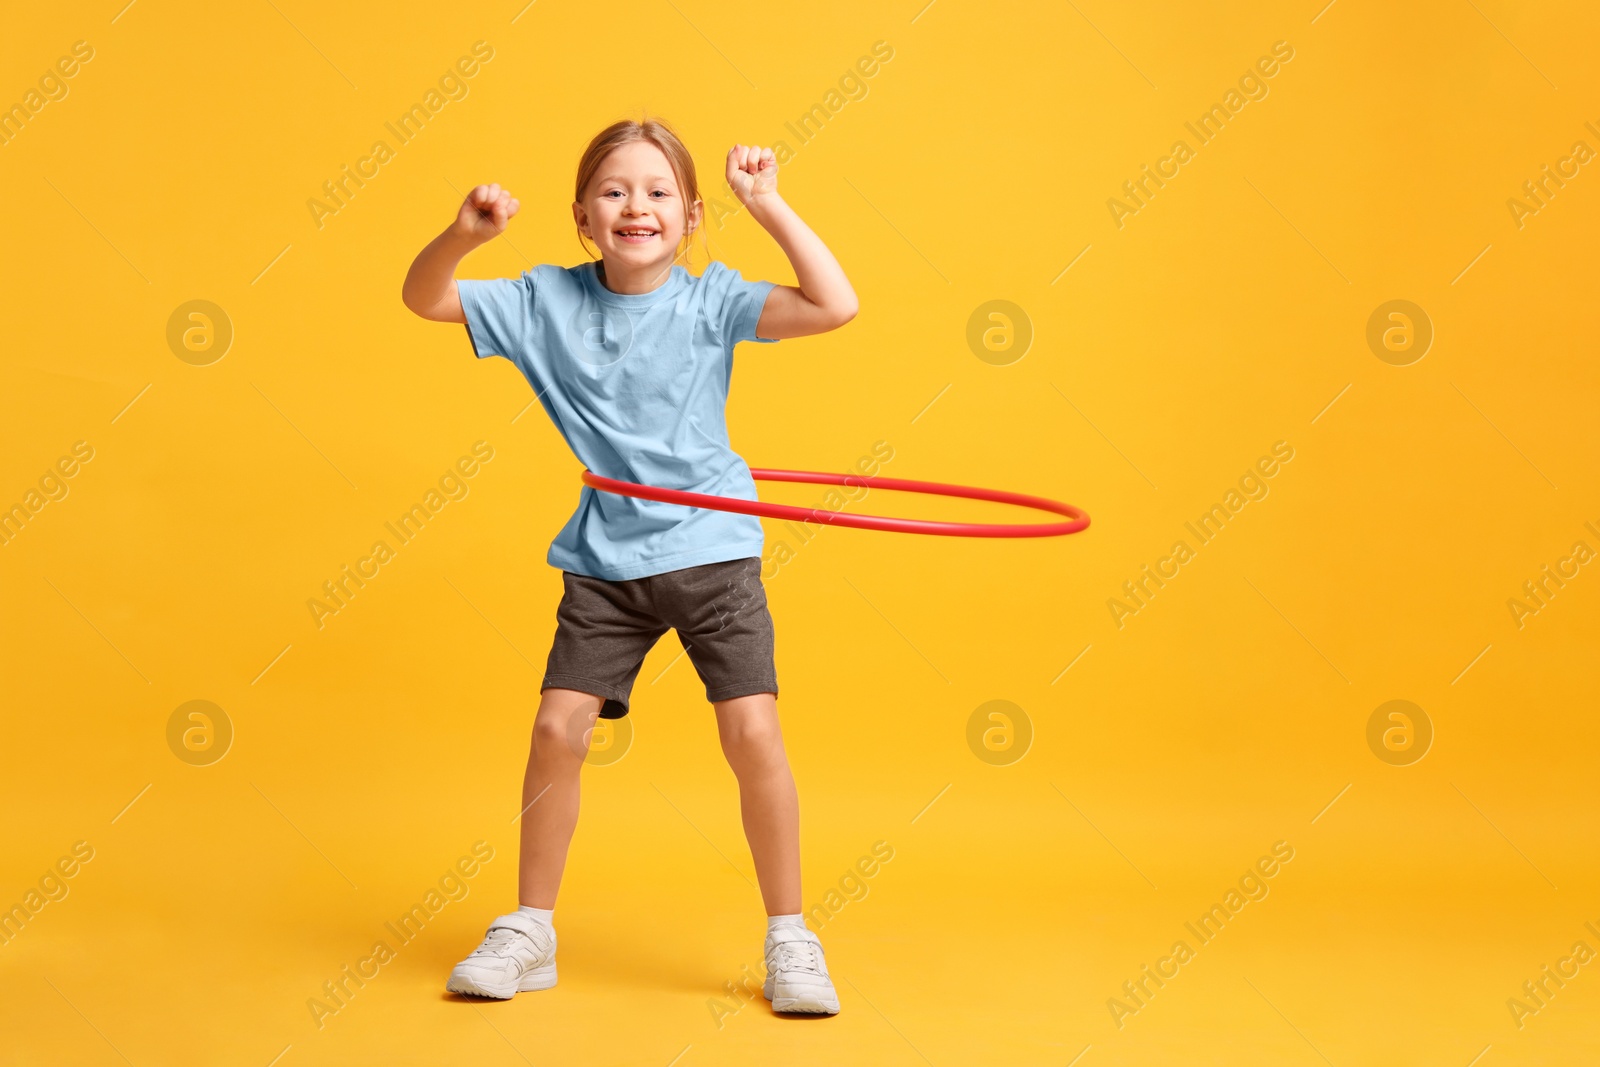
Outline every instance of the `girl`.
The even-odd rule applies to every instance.
[[[678,263],[704,218],[693,161],[678,137],[663,122],[623,120],[599,132],[578,162],[573,213],[581,241],[593,242],[601,258],[568,268],[543,264],[515,279],[457,280],[453,275],[463,255],[505,231],[520,203],[497,184],[473,188],[452,224],[417,255],[401,295],[407,308],[429,320],[465,324],[475,355],[513,360],[579,460],[602,477],[756,500],[748,465],[730,447],[724,415],[734,345],[824,333],[855,317],[858,301],[836,258],[779,195],[773,150],[737,144],[726,157],[726,177],[738,201],[787,253],[799,285],[749,280],[715,260],[697,277]],[[669,627],[676,630],[715,710],[721,745],[739,784],[742,818],[768,917],[765,994],[775,1010],[835,1014],[840,1009],[819,941],[801,915],[797,795],[778,725],[773,628],[760,575],[763,532],[756,517],[599,493],[585,485],[575,512],[553,541],[546,560],[563,571],[564,590],[541,692],[522,795],[519,910],[493,920],[482,945],[452,970],[447,990],[498,999],[556,984],[553,908],[578,812],[580,775],[595,720],[627,715],[630,690],[646,653]]]

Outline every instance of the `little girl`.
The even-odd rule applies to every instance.
[[[778,194],[774,152],[738,144],[727,154],[726,177],[739,202],[787,253],[799,285],[749,280],[715,260],[697,277],[677,263],[704,217],[693,159],[663,122],[623,120],[596,134],[578,163],[573,212],[581,241],[593,242],[601,259],[569,268],[543,264],[514,279],[456,280],[453,272],[466,253],[504,232],[520,203],[497,184],[474,187],[455,218],[413,261],[402,291],[404,305],[424,319],[465,324],[476,356],[504,356],[517,365],[574,454],[589,469],[604,477],[717,495],[758,499],[748,466],[730,447],[724,413],[735,345],[817,334],[838,328],[856,316],[858,301],[836,258]],[[551,544],[546,560],[563,571],[564,592],[543,680],[522,795],[519,909],[492,921],[482,944],[451,972],[448,991],[499,999],[556,984],[553,910],[579,807],[579,777],[595,719],[626,716],[631,688],[645,655],[669,628],[676,630],[715,710],[722,748],[739,783],[742,817],[768,918],[765,994],[777,1011],[837,1014],[839,1007],[820,943],[802,916],[797,793],[784,750],[776,705],[774,631],[760,575],[764,531],[753,516],[619,496],[582,487],[577,509]]]

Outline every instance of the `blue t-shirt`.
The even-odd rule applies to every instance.
[[[602,286],[592,260],[571,268],[543,264],[515,278],[457,281],[469,337],[478,358],[500,355],[517,365],[576,457],[597,475],[648,485],[755,500],[757,492],[746,462],[731,449],[724,416],[735,344],[740,341],[771,342],[754,335],[772,281],[746,281],[738,272],[714,260],[699,277],[674,264],[667,281],[647,294],[617,294]],[[581,486],[576,510],[548,548],[548,563],[565,571],[616,581],[763,554],[763,530],[755,516],[626,497]]]

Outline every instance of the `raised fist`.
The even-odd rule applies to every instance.
[[[460,208],[455,226],[458,232],[480,242],[485,242],[494,238],[504,231],[519,208],[519,202],[497,184],[478,185],[471,190]]]
[[[776,193],[778,165],[772,149],[758,146],[735,145],[728,154],[726,175],[728,183],[741,203],[747,205],[756,197]]]

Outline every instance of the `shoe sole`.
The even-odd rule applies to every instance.
[[[826,1000],[816,996],[796,997],[774,997],[773,985],[770,980],[763,985],[763,995],[772,1005],[773,1011],[778,1012],[814,1014],[838,1014],[840,1010],[836,995]]]
[[[511,999],[516,992],[545,990],[557,984],[557,967],[553,964],[532,970],[523,975],[514,989],[509,986],[491,986],[452,976],[447,983],[447,991],[467,996],[491,999]]]

